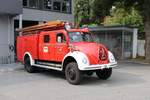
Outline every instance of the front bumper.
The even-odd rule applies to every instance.
[[[84,71],[85,70],[96,70],[100,69],[111,68],[119,66],[117,64],[117,62],[113,62],[113,63],[104,64],[100,64],[94,65],[84,66],[80,67],[80,70]]]

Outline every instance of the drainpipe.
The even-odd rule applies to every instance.
[[[22,14],[20,14],[19,17],[19,29],[21,29],[23,24],[21,23],[23,22],[22,19]],[[21,33],[18,34],[21,36]]]
[[[22,28],[22,14],[20,14],[19,17],[19,28]]]
[[[10,32],[10,23],[11,25],[10,21],[10,17],[8,15],[7,19],[8,23],[8,30],[7,28],[8,36],[8,50],[9,48],[8,53],[8,63],[11,63],[11,53],[9,47],[11,42],[10,37],[11,39]]]

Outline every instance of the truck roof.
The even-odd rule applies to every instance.
[[[63,29],[65,25],[66,22],[62,21],[52,21],[50,22],[44,23],[32,26],[20,29],[15,30],[22,33],[23,33],[35,31],[45,30],[50,29],[48,30],[52,29],[50,30],[59,29]]]
[[[71,27],[70,23],[63,21],[62,21],[56,20],[58,21],[53,21],[49,22],[36,25],[24,28],[15,30],[21,33],[21,35],[23,35],[36,34],[40,32],[38,31],[48,31],[55,30],[66,29],[68,30],[66,31],[73,32],[77,31],[82,32],[80,31],[84,32],[88,32],[88,28],[80,29],[76,28],[78,29],[70,29],[72,28],[67,29],[66,27],[68,25]]]

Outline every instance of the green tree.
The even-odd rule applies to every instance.
[[[95,23],[100,24],[104,21],[105,16],[109,15],[110,11],[110,10],[112,7],[114,0],[94,0],[91,9],[92,7],[92,18],[93,18]]]
[[[150,11],[149,7],[150,3],[150,0],[95,0],[94,3],[94,9],[96,9],[96,12],[95,10],[93,15],[97,17],[98,18],[100,18],[102,16],[107,16],[108,14],[109,13],[110,13],[112,6],[113,6],[117,3],[115,2],[120,2],[118,3],[123,4],[124,8],[127,10],[129,10],[134,7],[135,8],[139,11],[141,16],[142,16],[144,24],[144,30],[146,34],[146,43],[145,47],[146,59],[149,63],[150,61]],[[101,11],[103,12],[100,12]]]
[[[139,13],[135,8],[133,8],[127,11],[123,8],[119,6],[120,7],[114,6],[111,11],[111,12],[110,16],[106,16],[104,21],[104,25],[126,25],[134,27],[138,27],[140,32],[143,32],[144,30],[144,25],[142,17]]]
[[[90,17],[90,13],[91,1],[89,0],[74,0],[74,8],[75,22],[77,25],[80,25],[85,23],[89,21]]]

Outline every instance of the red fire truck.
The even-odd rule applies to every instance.
[[[111,76],[112,72],[112,68],[117,66],[117,63],[113,55],[104,45],[100,44],[94,42],[92,37],[91,34],[87,28],[79,29],[73,29],[67,22],[61,21],[52,21],[54,22],[50,22],[37,25],[17,30],[20,32],[20,36],[17,37],[17,59],[24,64],[26,71],[30,73],[34,72],[39,68],[43,68],[56,70],[61,71],[65,73],[65,76],[68,82],[72,84],[79,84],[81,81],[84,74],[91,75],[95,72],[99,79],[107,79]]]

